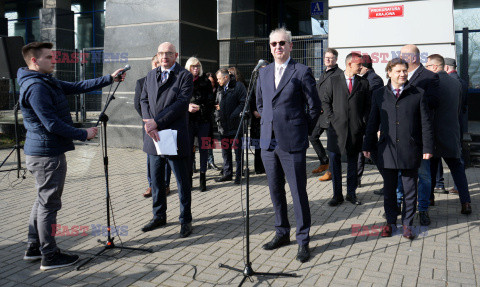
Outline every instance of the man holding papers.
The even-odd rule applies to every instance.
[[[193,90],[193,75],[175,62],[178,56],[175,46],[170,43],[166,42],[159,45],[157,55],[160,66],[147,74],[141,97],[141,110],[146,132],[143,150],[148,154],[152,179],[153,219],[143,227],[142,231],[147,232],[165,226],[167,205],[165,191],[166,187],[165,180],[165,163],[168,162],[172,169],[177,181],[178,192],[180,200],[180,214],[179,219],[181,224],[180,237],[187,237],[192,233],[191,196],[191,185],[189,177],[189,167],[190,145],[188,141],[188,107]],[[173,150],[165,150],[161,147],[158,153],[155,143],[162,147],[162,140],[175,142],[177,137],[181,139]],[[164,131],[169,129],[177,132],[177,136],[169,137],[173,133]]]

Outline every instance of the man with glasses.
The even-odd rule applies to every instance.
[[[309,146],[308,136],[315,126],[321,111],[321,102],[317,93],[315,80],[310,68],[296,62],[289,57],[293,46],[291,32],[282,27],[272,31],[269,37],[271,52],[274,58],[275,62],[260,70],[256,89],[257,109],[261,116],[260,146],[262,150],[261,155],[265,168],[269,186],[270,194],[275,212],[276,236],[262,247],[266,250],[272,250],[290,244],[290,226],[287,213],[288,208],[286,199],[285,182],[285,177],[289,184],[294,206],[296,222],[296,239],[299,246],[296,259],[302,263],[307,261],[310,257],[309,243],[310,239],[309,234],[311,223],[311,218],[308,197],[306,190],[306,150]]]
[[[147,75],[141,96],[141,109],[146,133],[143,150],[148,154],[151,174],[153,205],[153,219],[141,229],[146,232],[165,226],[167,205],[166,198],[165,165],[167,161],[176,178],[180,203],[180,214],[179,219],[181,224],[180,237],[187,237],[192,233],[191,194],[191,183],[189,169],[189,163],[190,149],[188,127],[188,109],[193,90],[193,75],[175,62],[178,56],[174,45],[167,41],[159,45],[157,56],[160,66],[150,71]],[[167,129],[177,130],[177,156],[162,156],[157,154],[154,142],[160,141],[158,132]]]
[[[458,188],[461,204],[461,214],[468,214],[472,213],[471,202],[464,165],[461,161],[461,151],[460,124],[458,120],[462,107],[462,85],[459,81],[448,75],[444,69],[445,65],[445,60],[440,54],[433,54],[428,57],[426,68],[439,76],[439,100],[436,108],[433,122],[434,134],[434,156],[431,160],[431,181],[432,179],[431,191],[432,195],[436,181],[436,173],[438,166],[442,159],[446,162],[450,170],[455,184]]]
[[[312,133],[309,137],[309,141],[310,141],[318,157],[320,162],[320,166],[312,171],[313,174],[317,174],[327,170],[323,176],[318,179],[321,181],[326,181],[331,180],[332,176],[330,171],[328,170],[329,166],[329,160],[327,156],[326,152],[320,140],[320,137],[325,130],[327,130],[330,124],[327,118],[322,114],[319,118],[315,128]],[[317,85],[318,94],[321,100],[323,96],[325,89],[325,84],[330,77],[336,75],[343,73],[343,70],[339,68],[337,64],[338,52],[332,48],[328,48],[325,53],[324,57],[324,61],[325,69],[320,77],[319,81]]]

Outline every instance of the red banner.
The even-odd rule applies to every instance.
[[[391,6],[368,8],[369,12],[369,19],[381,18],[392,17],[403,17],[404,13],[404,5],[400,5],[396,6]]]

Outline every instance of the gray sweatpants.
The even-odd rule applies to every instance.
[[[34,176],[36,180],[36,188],[38,193],[31,212],[29,223],[28,242],[31,243],[39,244],[42,255],[47,256],[58,250],[54,235],[56,230],[52,230],[52,225],[56,225],[57,212],[61,209],[61,197],[64,187],[65,179],[67,170],[67,166],[65,154],[50,157],[36,156],[26,156],[26,164],[27,168]]]

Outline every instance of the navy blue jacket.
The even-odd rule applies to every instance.
[[[272,138],[272,131],[274,131],[275,139],[279,147],[283,150],[289,152],[305,151],[309,145],[308,136],[315,126],[320,115],[322,106],[317,92],[315,79],[310,68],[291,59],[288,64],[279,83],[277,88],[275,88],[274,77],[275,64],[273,63],[259,70],[259,76],[257,81],[256,94],[257,109],[261,116],[261,124],[260,147],[267,150],[270,147]]]
[[[166,129],[177,130],[177,149],[178,157],[188,157],[190,154],[190,150],[188,126],[188,108],[193,92],[193,77],[191,73],[176,63],[167,80],[163,83],[159,84],[157,77],[157,72],[161,67],[152,70],[147,74],[140,100],[143,119],[154,119],[157,124],[157,129],[160,131]],[[157,155],[153,140],[149,135],[145,133],[143,151],[151,155]]]
[[[242,82],[238,82],[231,76],[226,92],[223,86],[218,89],[215,102],[220,106],[220,109],[215,111],[215,116],[220,135],[225,136],[235,136],[241,119],[240,115],[244,108],[247,92],[245,87]]]
[[[430,110],[434,110],[438,106],[439,88],[439,76],[435,73],[427,69],[421,64],[414,73],[409,80],[410,84],[416,87],[424,90],[424,95],[427,101]]]
[[[20,97],[19,101],[22,112],[24,124],[27,131],[24,151],[26,155],[39,156],[56,156],[70,150],[74,150],[73,139],[85,141],[87,137],[86,130],[74,128],[66,95],[89,92],[104,87],[112,82],[112,77],[109,75],[93,79],[73,83],[58,80],[50,74],[41,73],[24,68],[20,68],[17,74],[18,82],[20,86]]]
[[[397,100],[391,89],[390,81],[382,88],[378,89],[373,92],[371,109],[362,150],[372,152],[378,151],[376,163],[379,169],[415,169],[419,168],[423,153],[433,153],[433,130],[426,99],[424,95],[424,90],[416,87],[407,82],[403,91]],[[377,133],[380,129],[380,136],[377,142]]]
[[[382,88],[384,85],[384,83],[381,77],[377,75],[373,69],[370,69],[362,76],[367,79],[369,83],[369,88],[371,92],[372,92],[377,89]]]

